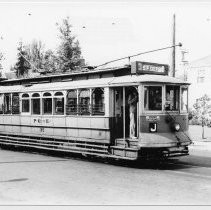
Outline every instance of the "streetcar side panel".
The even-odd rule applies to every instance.
[[[69,116],[47,116],[49,117],[43,116],[30,116],[18,115],[14,116],[10,115],[1,115],[1,119],[0,132],[9,133],[16,135],[31,135],[31,134],[42,137],[46,137],[70,139],[80,139],[93,140],[101,142],[101,140],[108,143],[110,142],[110,138],[109,117],[91,117]]]

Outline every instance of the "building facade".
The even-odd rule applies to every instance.
[[[187,73],[187,79],[191,84],[189,90],[189,106],[191,109],[193,105],[196,101],[196,99],[201,97],[205,94],[207,94],[211,99],[211,55],[204,57],[189,63],[186,70],[185,70]]]

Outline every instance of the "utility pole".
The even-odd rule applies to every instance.
[[[175,65],[176,61],[175,63],[176,50],[175,46],[176,40],[176,19],[175,21],[176,17],[174,13],[173,18],[173,32],[172,36],[173,34],[172,41],[172,47],[173,45],[172,52],[172,76],[175,77]]]

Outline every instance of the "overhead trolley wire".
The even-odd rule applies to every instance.
[[[102,66],[118,61],[126,59],[129,59],[130,62],[130,58],[145,54],[158,51],[164,50],[172,48],[179,46],[180,48],[182,45],[182,43],[178,43],[177,45],[174,45],[166,47],[153,50],[147,51],[132,55],[123,57],[118,59],[112,60],[107,62],[94,67],[94,68],[98,68],[98,67]]]

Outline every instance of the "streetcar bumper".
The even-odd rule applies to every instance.
[[[150,158],[163,157],[169,158],[172,157],[184,156],[189,154],[188,147],[192,142],[188,134],[188,132],[174,132],[170,133],[153,133],[155,134],[149,133],[141,133],[138,145],[140,149],[140,155],[143,156]]]
[[[176,147],[177,148],[182,146],[183,147],[190,145],[192,142],[187,131],[185,132],[181,132],[163,133],[141,133],[140,135],[139,142],[138,144],[140,148],[172,148]]]
[[[167,157],[172,157],[185,156],[189,154],[189,152],[188,147],[184,146],[180,146],[182,147],[175,147],[166,149],[162,151],[162,156]]]

